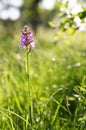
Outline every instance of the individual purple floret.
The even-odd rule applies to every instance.
[[[21,44],[20,44],[22,48],[28,47],[29,45],[29,51],[31,52],[35,46],[34,38],[32,32],[30,31],[28,26],[26,25],[25,25],[22,31],[21,36],[21,42],[20,40]]]

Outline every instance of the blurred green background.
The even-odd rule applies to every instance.
[[[0,3],[0,130],[62,130],[86,130],[86,75],[86,13],[86,4],[85,0],[30,0],[1,0]],[[31,90],[31,118],[29,112],[29,96],[28,90],[26,73],[25,66],[26,54],[25,50],[20,48],[20,41],[21,31],[24,25],[29,25],[34,35],[35,41],[35,47],[29,58],[29,79]]]

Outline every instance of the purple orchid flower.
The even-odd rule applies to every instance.
[[[35,46],[35,43],[33,35],[31,31],[30,31],[28,26],[27,25],[23,27],[25,28],[22,30],[21,37],[21,41],[20,39],[21,44],[20,44],[22,48],[28,47],[29,45],[29,52],[31,52]]]

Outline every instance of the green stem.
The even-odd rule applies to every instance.
[[[26,70],[27,84],[27,91],[29,96],[28,100],[29,110],[29,115],[30,123],[33,124],[33,105],[32,99],[31,95],[32,97],[31,92],[30,79],[30,73],[29,75],[30,67],[30,54],[31,53],[27,52],[26,61]]]
[[[30,78],[29,80],[30,77],[29,72],[30,68],[29,64],[30,66],[30,59],[29,55],[30,55],[27,51],[26,58],[26,72],[27,84],[29,85],[27,85],[29,92],[28,90],[30,96],[30,81],[29,83]]]

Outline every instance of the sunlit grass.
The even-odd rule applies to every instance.
[[[86,84],[86,71],[85,67],[86,63],[85,59],[86,57],[85,51],[86,46],[85,41],[86,41],[85,34],[80,34],[78,33],[71,37],[60,40],[59,39],[57,43],[53,43],[53,37],[52,32],[46,32],[40,29],[39,33],[36,37],[36,46],[34,50],[30,56],[30,68],[29,72],[30,76],[30,81],[32,97],[33,107],[33,124],[30,123],[29,114],[29,107],[28,100],[29,96],[28,94],[26,78],[25,63],[25,51],[21,50],[19,46],[19,36],[15,36],[14,38],[7,37],[1,38],[0,51],[0,129],[5,130],[29,130],[27,129],[34,130],[58,130],[56,129],[65,130],[85,130],[86,126],[86,121],[85,123],[86,117],[85,112],[86,104],[85,100],[86,90],[85,92]]]

